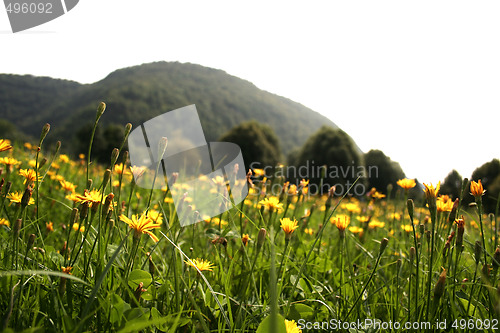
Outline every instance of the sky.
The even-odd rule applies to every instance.
[[[100,80],[116,69],[156,61],[189,62],[220,69],[253,83],[259,88],[294,100],[326,116],[351,136],[362,150],[380,149],[393,160],[399,162],[408,177],[427,183],[442,181],[453,168],[464,177],[469,177],[475,168],[494,158],[500,158],[500,60],[500,1],[314,1],[310,2],[286,1],[175,1],[81,0],[68,14],[24,32],[12,33],[6,12],[0,7],[0,73],[29,74],[55,77],[90,83]]]

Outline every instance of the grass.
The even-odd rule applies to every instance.
[[[280,178],[251,177],[254,185],[245,201],[216,217],[184,227],[178,223],[170,193],[182,190],[181,185],[154,191],[137,187],[128,166],[127,154],[118,162],[120,148],[112,152],[109,166],[93,165],[87,155],[74,161],[58,153],[59,147],[47,147],[42,144],[50,128],[45,127],[38,146],[17,146],[0,153],[0,158],[12,157],[17,162],[2,164],[0,203],[0,322],[5,332],[298,332],[331,331],[334,325],[365,320],[399,323],[392,331],[402,331],[405,324],[420,322],[443,323],[451,330],[476,332],[480,325],[484,331],[495,331],[499,316],[498,261],[500,250],[496,253],[495,216],[483,216],[480,195],[472,208],[454,207],[437,196],[413,202],[402,188],[397,191],[395,199],[381,198],[374,194],[355,199],[347,193],[342,197],[309,195],[306,182],[296,188],[289,187],[275,198],[269,193],[272,184],[284,185]],[[31,169],[38,172],[40,179],[27,179],[19,174],[21,169]],[[464,179],[462,196],[469,195],[469,183]],[[280,220],[290,218],[288,227],[282,230]],[[454,219],[464,215],[464,230]],[[145,224],[127,224],[134,216]],[[19,202],[11,195],[19,192]]]

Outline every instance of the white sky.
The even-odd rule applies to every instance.
[[[32,74],[63,78],[89,83],[99,80],[115,69],[159,60],[190,62],[221,69],[231,74],[252,82],[260,88],[289,98],[325,115],[352,136],[362,150],[379,149],[401,164],[408,177],[417,177],[420,181],[437,183],[454,168],[467,178],[476,167],[499,156],[500,62],[500,1],[313,1],[309,2],[279,1],[176,1],[80,0],[79,4],[65,16],[25,32],[12,34],[6,12],[0,8],[0,73]]]

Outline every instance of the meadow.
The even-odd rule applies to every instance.
[[[322,332],[478,331],[493,332],[499,329],[500,293],[498,274],[500,251],[498,247],[497,216],[482,212],[482,182],[463,181],[461,198],[452,198],[439,194],[439,184],[424,183],[423,199],[408,199],[408,191],[416,185],[413,179],[402,179],[392,190],[393,198],[374,188],[362,196],[330,193],[311,195],[307,178],[294,185],[282,178],[263,174],[261,170],[249,171],[246,181],[250,189],[245,201],[216,217],[183,227],[177,221],[172,192],[183,190],[180,183],[158,190],[142,189],[134,181],[144,170],[131,166],[122,145],[111,152],[109,165],[98,165],[90,161],[93,138],[89,138],[89,152],[74,159],[59,153],[61,143],[51,146],[43,144],[51,128],[46,124],[37,143],[13,144],[0,140],[0,323],[4,332]],[[474,195],[475,203],[469,207],[460,206],[462,197]],[[101,105],[97,113],[94,130],[105,107]],[[276,183],[283,190],[278,193],[269,191]]]

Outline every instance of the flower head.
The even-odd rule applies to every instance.
[[[200,271],[212,271],[213,265],[210,261],[198,258],[196,259],[191,259],[191,261],[185,261],[186,264],[192,267],[194,267],[198,269]]]
[[[12,147],[9,140],[5,139],[0,139],[0,152],[5,151],[11,149],[12,149]]]
[[[478,182],[472,181],[471,180],[470,188],[471,194],[477,199],[481,197],[486,192],[483,188],[483,184],[482,186],[481,181],[479,178]]]
[[[339,231],[343,234],[348,225],[349,225],[350,221],[348,217],[344,215],[345,216],[338,217],[334,220],[335,222],[335,224]]]
[[[242,242],[245,246],[247,245],[249,240],[251,240],[248,234],[243,234],[241,238]]]
[[[47,222],[46,224],[46,228],[47,232],[51,232],[54,231],[53,224],[53,222]]]
[[[77,200],[77,202],[85,203],[89,203],[90,208],[94,203],[101,203],[102,197],[102,195],[99,190],[92,189],[91,191],[85,190],[83,195],[78,194],[75,196]]]
[[[275,197],[276,196],[271,196],[271,197],[263,199],[264,200],[259,201],[259,205],[260,205],[267,208],[268,210],[273,211],[275,210],[280,211],[283,209],[283,204],[281,203],[279,203],[279,198]]]
[[[132,216],[132,219],[130,219],[124,215],[120,215],[120,220],[128,224],[135,232],[134,236],[138,238],[143,234],[148,234],[155,242],[159,241],[158,237],[154,235],[151,231],[152,229],[156,229],[160,228],[160,224],[155,223],[153,220],[144,213],[140,216],[139,218],[137,214]]]
[[[21,169],[19,172],[20,175],[26,178],[25,179],[23,183],[24,185],[26,182],[31,183],[35,181],[36,181],[37,176],[35,171],[32,169]],[[39,174],[38,177],[39,182],[42,178]]]
[[[21,203],[23,197],[23,193],[19,192],[12,192],[8,194],[7,197],[11,202],[17,203]],[[28,205],[34,204],[34,199],[31,197],[29,200]]]
[[[62,266],[61,269],[62,272],[66,274],[71,274],[71,271],[73,267],[69,266],[66,267]]]
[[[126,175],[131,173],[127,170],[127,167],[122,163],[118,164],[117,163],[114,167],[114,171],[118,174]]]
[[[430,200],[435,200],[438,194],[440,187],[440,183],[439,181],[437,185],[435,188],[432,184],[428,185],[424,183],[425,188],[424,191],[428,202]]]
[[[286,320],[285,318],[285,321],[286,333],[302,333],[302,330],[300,329],[295,321],[296,320]]]
[[[10,227],[10,225],[9,221],[4,218],[0,218],[0,226],[3,225],[8,226],[6,227]]]
[[[446,195],[442,195],[438,197],[436,202],[437,206],[437,211],[440,212],[444,212],[451,211],[453,207],[454,202]]]
[[[281,227],[285,233],[287,238],[290,238],[294,230],[298,228],[298,223],[294,218],[293,221],[289,218],[282,218],[281,220],[280,218],[281,223]]]
[[[408,190],[416,186],[416,183],[414,179],[409,179],[405,178],[397,181],[397,184],[405,190],[407,191]]]
[[[7,166],[7,167],[14,166],[22,163],[14,158],[10,157],[1,157],[0,160],[0,164],[3,164]]]
[[[72,183],[65,180],[60,180],[61,187],[66,191],[69,192],[74,193],[75,191],[76,186]]]

